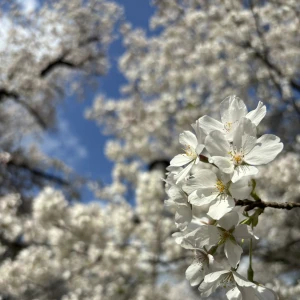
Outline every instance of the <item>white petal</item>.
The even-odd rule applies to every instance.
[[[186,146],[190,146],[194,149],[196,149],[198,142],[196,136],[192,132],[188,131],[185,131],[179,135],[179,141],[182,145]]]
[[[247,110],[246,106],[242,100],[237,97],[233,95],[226,98],[222,101],[220,105],[221,119],[223,124],[230,122],[234,123],[247,114]]]
[[[229,230],[233,227],[234,227],[238,224],[239,220],[239,216],[237,212],[236,211],[232,211],[222,217],[218,222],[219,225],[223,228],[227,230]]]
[[[211,225],[207,225],[209,237],[209,245],[214,245],[218,243],[220,239],[220,233],[219,229],[215,226]]]
[[[177,155],[170,161],[170,165],[173,166],[183,166],[191,162],[193,159],[188,156],[184,154],[179,154]]]
[[[198,201],[199,199],[199,197],[197,193],[197,190],[193,191],[188,197],[188,202],[191,203],[194,201]]]
[[[254,146],[256,141],[256,127],[250,120],[246,118],[242,118],[239,123],[235,131],[233,139],[233,147],[239,151],[241,150],[239,149],[243,149],[245,154],[249,152]]]
[[[252,185],[250,179],[249,181],[249,177],[244,177],[233,184],[232,182],[229,188],[229,191],[233,198],[241,200],[247,199],[249,196],[252,190]]]
[[[244,135],[242,139],[242,147],[244,155],[246,155],[253,149],[256,144],[257,140],[256,136],[254,136]]]
[[[207,282],[203,281],[199,287],[198,289],[203,297],[207,297],[217,289],[219,285],[219,283],[218,281],[212,282]]]
[[[233,287],[235,288],[230,289],[226,294],[227,299],[232,300],[242,300],[242,296],[241,293],[237,287]]]
[[[209,170],[200,170],[193,175],[193,178],[189,179],[185,185],[183,186],[183,190],[189,194],[196,190],[200,188],[215,188],[217,177],[215,173],[213,171]]]
[[[257,127],[261,121],[265,116],[266,114],[266,107],[260,100],[259,102],[256,109],[252,111],[249,112],[246,116],[246,118],[250,119]]]
[[[256,285],[254,284],[236,272],[234,271],[232,271],[232,272],[234,279],[239,286],[242,287],[253,287]]]
[[[215,164],[221,171],[225,173],[230,174],[234,171],[234,165],[230,158],[226,157],[216,156],[214,156],[210,158],[210,162]]]
[[[172,234],[172,236],[177,244],[180,245],[181,245],[181,244],[183,240],[184,236],[182,232],[176,232]]]
[[[233,233],[233,236],[237,239],[244,239],[253,238],[253,233],[250,227],[245,224],[241,224],[237,225]]]
[[[175,223],[177,227],[181,230],[185,230],[190,222],[191,222],[192,216],[192,210],[190,205],[186,204],[178,204],[176,208],[175,219]]]
[[[229,263],[232,266],[230,267],[236,268],[236,267],[240,260],[241,255],[243,251],[241,247],[236,243],[232,241],[229,239],[227,239],[227,240],[225,243],[224,251]]]
[[[257,140],[255,147],[246,155],[244,160],[248,163],[252,165],[259,165],[266,164],[273,160],[282,150],[283,149],[283,145],[284,144],[280,143],[280,139],[276,136],[271,134],[265,134]]]
[[[254,285],[249,287],[241,287],[237,285],[237,286],[241,293],[242,297],[243,300],[257,300],[256,295],[255,297],[255,292]]]
[[[256,294],[255,292],[256,297],[260,300],[277,300],[279,299],[275,292],[272,290],[263,286],[255,286]]]
[[[170,183],[171,185],[169,189],[168,188],[167,193],[170,199],[172,199],[173,202],[180,203],[187,203],[187,197],[183,191],[177,186],[176,186],[171,183]]]
[[[227,199],[221,199],[223,200],[218,199],[215,203],[211,205],[207,214],[212,218],[216,220],[218,220],[231,211],[235,206],[235,202],[231,197],[227,197]]]
[[[199,197],[189,197],[189,202],[193,205],[198,206],[207,205],[205,204],[210,204],[217,198],[218,194],[218,192],[214,192],[208,196],[206,196],[203,194],[200,196],[199,192],[197,190],[197,196]]]
[[[223,172],[219,170],[218,169],[217,176],[224,184],[227,184],[230,180],[231,182],[231,175]]]
[[[200,125],[199,120],[198,120],[190,126],[194,127],[193,128],[196,134],[197,139],[199,144],[204,144],[205,136],[206,136],[204,131],[203,130]]]
[[[233,176],[231,180],[234,183],[241,179],[242,178],[246,176],[256,175],[258,173],[258,169],[256,167],[247,165],[238,165],[234,170]]]
[[[217,226],[211,225],[206,225],[206,226],[208,230],[209,240],[208,245],[212,245],[210,246],[217,244],[220,240],[220,230]]]
[[[181,236],[178,235],[178,238],[176,235],[176,241],[180,242],[181,247],[185,248],[186,249],[197,249],[196,239],[195,237],[198,231],[202,229],[202,227],[199,227],[194,230],[185,234],[185,232],[181,233],[183,235]],[[174,236],[175,236],[175,234],[171,235]]]
[[[183,240],[182,241],[181,246],[186,249],[200,249],[204,247],[202,246],[209,245],[209,240],[210,236],[208,230],[208,226],[206,225],[204,225],[200,227],[184,236]]]
[[[195,150],[195,151],[199,156],[201,153],[205,147],[205,145],[203,144],[198,144]]]
[[[176,184],[184,179],[185,179],[185,178],[189,173],[194,164],[192,161],[191,163],[187,165],[184,169],[175,176],[176,182]]]
[[[204,273],[203,265],[195,261],[188,267],[185,273],[187,280],[190,281],[191,286],[195,286],[200,284],[200,283],[203,279],[205,274]]]
[[[211,131],[218,130],[222,131],[224,127],[222,123],[206,115],[202,117],[197,121],[199,125],[203,130],[206,133],[204,134],[209,134]]]
[[[214,272],[206,275],[204,279],[204,282],[208,283],[212,283],[217,282],[221,279],[220,277],[225,274],[230,273],[230,271],[226,270],[222,270],[220,271]]]
[[[222,132],[218,131],[214,130],[216,131],[212,131],[206,138],[205,141],[205,145],[207,150],[211,156],[217,156],[230,157],[230,144],[227,140]]]

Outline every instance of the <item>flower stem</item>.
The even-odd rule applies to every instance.
[[[247,273],[248,277],[248,280],[252,282],[254,281],[254,272],[252,268],[252,255],[253,245],[252,238],[250,239],[249,252],[249,265]]]
[[[214,255],[218,248],[218,245],[213,246],[210,250],[209,252],[208,250],[208,254]]]

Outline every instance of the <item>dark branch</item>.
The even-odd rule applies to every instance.
[[[56,68],[58,67],[62,67],[75,68],[80,67],[83,65],[84,61],[78,64],[77,65],[71,62],[66,60],[66,57],[71,53],[71,49],[67,50],[60,56],[48,64],[45,68],[41,70],[40,75],[41,77],[45,77],[50,73]],[[86,45],[100,41],[100,38],[97,36],[92,36],[87,39],[86,40],[79,43],[78,47],[82,47]]]
[[[255,208],[263,208],[261,209],[268,208],[283,209],[290,210],[294,208],[300,208],[300,203],[288,202],[281,203],[275,202],[265,202],[261,200],[259,201],[254,201],[246,199],[247,200],[236,200],[236,206],[246,206],[245,211],[249,211]]]
[[[13,101],[23,106],[36,120],[40,126],[44,129],[48,128],[47,124],[37,111],[28,104],[21,99],[21,95],[15,92],[7,90],[3,88],[0,88],[0,101],[4,100],[8,98],[12,99]],[[66,60],[66,57],[71,53],[72,49],[66,51],[61,55],[47,65],[45,68],[40,71],[40,77],[43,78],[45,77],[54,70],[58,67],[79,68],[89,59],[91,58],[90,56],[86,59],[78,64],[75,64],[71,62]],[[89,44],[100,42],[101,38],[97,36],[92,36],[87,39],[79,43],[78,47],[82,47]]]
[[[2,99],[6,97],[13,98],[19,98],[19,95],[14,92],[6,90],[2,88],[0,90],[0,101],[4,100]]]
[[[46,127],[47,129],[47,125],[44,121],[42,117],[38,114],[38,112],[27,103],[21,100],[19,94],[15,93],[16,92],[11,91],[1,88],[0,91],[0,101],[5,100],[3,99],[8,98],[12,99],[15,102],[19,104],[25,108],[36,120],[41,127],[45,129]]]
[[[263,209],[269,207],[271,208],[282,209],[290,210],[294,208],[300,208],[300,203],[288,202],[283,203],[271,202],[264,202],[259,197],[256,201],[248,200],[249,199],[243,200],[236,200],[235,203],[236,206],[246,206],[245,211],[248,211],[253,209],[254,208],[261,208]],[[209,158],[203,155],[199,155],[200,162],[209,163]]]
[[[76,67],[77,66],[72,63],[64,60],[64,57],[59,57],[58,59],[48,64],[45,68],[41,70],[40,75],[41,77],[45,77],[55,69],[55,68],[60,67],[76,68]]]
[[[10,166],[22,169],[29,172],[30,173],[34,176],[36,176],[44,179],[45,180],[50,181],[63,186],[69,186],[70,184],[69,182],[59,177],[48,173],[38,169],[30,167],[30,166],[23,162],[22,163],[18,163],[12,160],[9,160],[6,165],[9,167]]]

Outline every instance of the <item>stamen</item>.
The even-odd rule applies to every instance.
[[[208,266],[208,262],[209,260],[207,254],[202,252],[203,251],[196,250],[195,253],[194,263],[197,263],[200,267],[201,270],[204,270],[204,266]]]
[[[219,233],[220,237],[219,243],[220,245],[226,242],[226,240],[231,238],[232,236],[233,235],[229,232],[224,230],[225,231],[222,231]]]
[[[222,193],[226,190],[226,186],[224,184],[221,180],[217,180],[216,185],[216,187],[220,193]]]
[[[232,158],[233,163],[236,165],[241,165],[243,162],[244,158],[244,154],[242,150],[238,151],[236,150],[238,149],[232,149],[232,151],[229,151],[228,154],[230,154]]]
[[[235,286],[235,282],[232,272],[225,274],[223,278],[221,280],[219,284],[221,286],[225,288],[231,287]]]
[[[243,158],[244,156],[240,154],[235,154],[233,157],[234,163],[238,165],[239,165],[243,162]]]
[[[193,148],[189,145],[185,145],[185,148],[183,150],[185,151],[186,155],[194,159],[197,158],[197,154]]]
[[[232,126],[233,123],[231,122],[226,122],[224,125],[224,127],[225,131],[229,132],[231,130]]]

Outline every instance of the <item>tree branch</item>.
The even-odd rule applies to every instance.
[[[40,126],[45,130],[48,126],[44,120],[42,116],[40,116],[38,112],[26,102],[22,101],[20,94],[13,91],[10,91],[4,88],[0,88],[0,101],[4,100],[5,98],[9,98],[24,107],[35,119]],[[80,68],[88,59],[95,58],[90,56],[78,64],[75,64],[71,62],[66,60],[67,55],[71,54],[72,49],[69,49],[62,54],[51,62],[44,68],[40,72],[39,74],[41,78],[44,78],[56,68],[61,66],[71,68]],[[78,47],[82,47],[90,44],[100,42],[101,38],[97,36],[91,36],[78,44]]]
[[[246,199],[247,200],[236,200],[235,206],[246,206],[245,211],[247,211],[251,210],[255,208],[261,208],[263,209],[268,207],[278,209],[283,209],[290,210],[294,208],[300,208],[300,203],[290,202],[279,203],[277,202],[265,202],[260,199],[259,201],[254,201]]]
[[[43,119],[34,108],[32,108],[29,104],[25,102],[20,99],[20,95],[12,91],[7,90],[3,88],[0,88],[0,101],[1,101],[6,98],[10,98],[11,99],[22,106],[35,118],[37,122],[41,127],[45,129],[47,128],[47,124],[45,123]]]
[[[290,202],[279,203],[277,202],[264,202],[259,197],[257,201],[247,200],[249,199],[243,200],[235,200],[235,205],[238,206],[246,206],[245,211],[248,211],[253,209],[254,208],[261,208],[263,209],[269,207],[271,208],[282,209],[290,210],[294,208],[300,208],[300,203]],[[209,158],[201,154],[199,156],[200,161],[205,163],[209,163]]]
[[[57,67],[62,67],[60,66],[71,68],[77,68],[82,66],[83,64],[87,59],[84,60],[78,64],[77,65],[71,62],[66,60],[66,57],[71,53],[72,49],[67,49],[69,50],[64,51],[64,53],[48,64],[45,68],[41,70],[40,75],[42,78],[47,76],[50,73]],[[89,44],[94,43],[100,42],[100,38],[96,36],[92,36],[90,37],[84,41],[80,42],[77,47],[82,47]],[[90,58],[90,57],[91,56],[87,57]]]
[[[45,68],[41,70],[40,75],[41,77],[45,77],[50,73],[56,68],[62,66],[70,68],[74,68],[77,66],[72,63],[64,60],[64,56],[61,56],[56,60],[48,64]]]
[[[9,167],[13,167],[22,169],[29,172],[30,173],[34,176],[36,176],[44,179],[45,180],[50,181],[63,186],[69,186],[70,184],[69,182],[57,176],[50,174],[38,169],[30,167],[30,166],[23,162],[22,163],[18,163],[12,160],[11,160],[6,163],[6,165]]]

